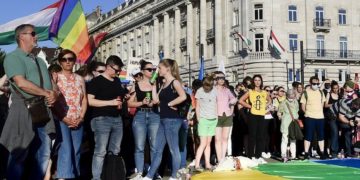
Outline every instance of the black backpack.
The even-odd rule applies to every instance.
[[[101,179],[104,180],[125,180],[126,178],[126,170],[124,161],[122,157],[118,155],[115,155],[111,152],[109,152],[105,157],[103,166],[102,170]]]

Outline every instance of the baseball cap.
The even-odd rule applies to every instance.
[[[131,75],[134,76],[142,72],[140,70],[139,68],[136,68],[132,70]]]

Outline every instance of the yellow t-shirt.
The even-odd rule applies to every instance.
[[[252,90],[249,90],[249,97],[250,103],[252,107],[250,110],[251,114],[256,115],[260,115],[264,116],[266,113],[267,94],[267,92],[263,90],[260,91],[260,92]]]
[[[307,94],[307,101],[303,92],[300,102],[300,103],[305,104],[305,117],[307,117],[317,119],[322,119],[324,118],[323,109],[325,100],[326,102],[326,97],[323,95],[321,90],[317,90],[315,91],[311,89],[310,90],[306,90]]]

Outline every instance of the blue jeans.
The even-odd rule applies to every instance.
[[[351,128],[349,124],[342,123],[339,123],[339,128],[340,128],[342,132],[341,132],[345,139],[345,155],[348,156],[352,154],[352,126]]]
[[[92,119],[91,122],[91,127],[94,134],[95,147],[94,152],[92,163],[92,172],[94,180],[100,180],[104,159],[107,152],[111,152],[115,155],[118,155],[120,151],[120,147],[122,139],[123,133],[123,125],[121,117],[100,116]]]
[[[180,168],[186,168],[187,158],[187,139],[188,131],[189,125],[188,127],[188,122],[187,120],[183,120],[181,126],[179,134],[180,142],[179,144],[180,146],[181,161]]]
[[[161,162],[162,158],[163,151],[166,143],[168,144],[172,158],[172,170],[171,177],[176,178],[177,171],[179,170],[181,161],[180,153],[179,148],[179,130],[181,126],[183,120],[181,119],[165,118],[160,120],[160,123],[158,131],[156,137],[156,151],[153,158],[152,157],[152,162],[151,167],[146,177],[153,178]]]
[[[60,142],[60,146],[58,152],[57,170],[57,174],[56,178],[60,179],[71,179],[80,176],[80,147],[82,142],[83,132],[83,126],[78,127],[80,128],[74,129],[70,129],[64,122],[60,121],[59,121],[61,133],[59,137],[61,141]]]
[[[20,180],[23,173],[24,167],[24,163],[28,155],[33,158],[31,166],[31,173],[30,177],[24,179],[43,179],[45,175],[50,157],[51,147],[51,141],[46,131],[45,127],[34,127],[35,135],[33,140],[30,145],[28,150],[25,151],[21,156],[16,158],[10,154],[8,162],[7,175],[7,179],[12,180]]]
[[[151,153],[150,151],[151,159],[154,155],[155,151],[155,141],[160,121],[160,116],[152,111],[148,112],[138,111],[135,116],[132,125],[134,137],[135,145],[135,152],[134,154],[136,167],[138,173],[142,173],[144,168],[144,153],[145,143],[146,137],[148,137]]]
[[[330,146],[331,154],[333,155],[337,155],[339,151],[339,131],[338,124],[337,120],[331,120],[329,121],[330,131],[330,141],[331,145]]]

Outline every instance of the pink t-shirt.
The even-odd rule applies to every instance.
[[[218,116],[223,116],[224,111],[226,115],[226,116],[230,116],[233,114],[231,106],[231,104],[235,104],[237,101],[237,99],[231,92],[228,88],[221,87],[217,87],[217,102]]]

